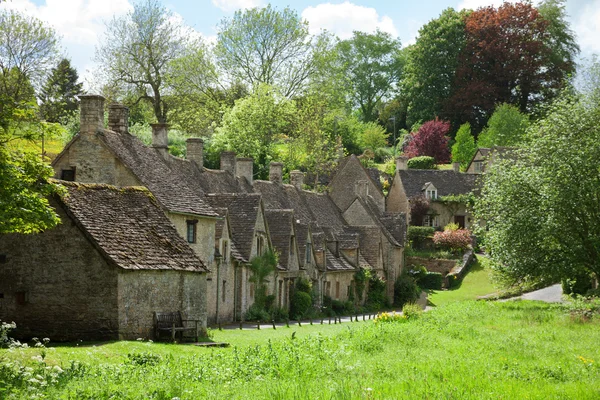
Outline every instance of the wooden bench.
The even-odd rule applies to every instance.
[[[197,342],[199,338],[199,328],[200,320],[182,319],[181,311],[177,311],[173,312],[154,312],[155,339],[159,339],[161,332],[170,332],[172,341],[175,341],[176,334],[180,334],[180,341],[183,341],[183,333],[187,331],[194,332],[195,336],[194,337]]]

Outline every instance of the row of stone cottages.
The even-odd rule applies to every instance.
[[[174,157],[168,154],[166,125],[153,124],[153,144],[149,147],[128,132],[128,108],[114,104],[109,107],[108,128],[104,130],[104,98],[96,95],[81,96],[81,131],[53,162],[56,178],[65,188],[65,194],[49,199],[63,221],[56,228],[33,235],[8,234],[0,236],[0,320],[16,322],[19,337],[46,336],[54,340],[135,338],[152,336],[154,311],[181,311],[188,319],[200,319],[204,325],[242,320],[255,297],[248,266],[251,259],[271,247],[279,254],[279,264],[268,280],[268,293],[274,295],[278,306],[288,308],[294,281],[300,277],[311,279],[319,305],[325,295],[344,302],[353,296],[355,273],[362,268],[369,269],[386,280],[386,295],[392,300],[395,281],[403,267],[408,199],[436,188],[436,196],[472,190],[473,176],[453,171],[406,170],[406,159],[399,158],[397,172],[386,200],[377,171],[365,169],[354,155],[341,160],[325,194],[303,190],[303,173],[293,170],[290,185],[282,183],[282,164],[271,163],[269,181],[253,180],[252,159],[239,157],[229,151],[222,154],[220,171],[203,167],[203,140],[194,137],[187,140],[187,160]],[[463,208],[450,217],[469,222]]]

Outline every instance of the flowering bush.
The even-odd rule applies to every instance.
[[[375,324],[384,323],[400,322],[404,322],[408,319],[403,315],[395,312],[382,312],[377,314],[377,315],[374,319]]]
[[[453,252],[463,251],[467,249],[472,244],[471,236],[471,232],[466,229],[461,229],[453,230],[447,229],[442,232],[435,232],[433,237],[433,241],[435,245],[442,248],[447,249]]]

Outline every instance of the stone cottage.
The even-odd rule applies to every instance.
[[[402,212],[410,216],[410,201],[420,197],[429,200],[429,210],[423,219],[422,225],[441,228],[450,223],[456,223],[463,228],[470,228],[473,222],[465,202],[458,203],[445,201],[444,197],[448,196],[467,195],[476,189],[476,175],[461,173],[456,162],[452,170],[443,170],[407,169],[407,157],[398,157],[396,161],[396,174],[389,191],[386,201],[386,207],[387,211]]]
[[[64,195],[51,197],[50,201],[62,221],[54,228],[38,234],[9,234],[0,236],[0,320],[15,321],[18,327],[15,333],[18,337],[49,337],[53,340],[95,340],[151,338],[153,330],[153,312],[180,310],[185,318],[202,320],[202,327],[206,328],[206,265],[191,249],[166,216],[157,200],[147,189],[138,187],[118,188],[109,185],[85,184],[58,181],[65,189]]]

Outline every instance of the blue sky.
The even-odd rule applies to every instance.
[[[352,30],[373,31],[377,28],[399,37],[404,45],[414,42],[419,28],[430,20],[437,17],[445,8],[452,7],[456,9],[467,8],[475,9],[482,6],[502,4],[502,0],[428,0],[424,1],[388,0],[352,0],[340,1],[296,0],[272,0],[271,5],[278,8],[289,6],[309,22],[310,29],[315,33],[324,28],[343,38],[350,37]],[[95,47],[100,41],[104,31],[105,23],[115,16],[123,15],[131,9],[133,0],[9,0],[1,4],[0,8],[13,8],[41,19],[55,28],[61,36],[65,55],[69,57],[84,79],[91,79],[95,65],[92,60]],[[231,17],[236,9],[267,5],[268,0],[163,0],[163,4],[188,25],[197,31],[209,41],[214,40],[218,23],[224,18]],[[600,0],[567,0],[567,10],[572,29],[576,32],[584,57],[589,57],[593,54],[600,54]]]

